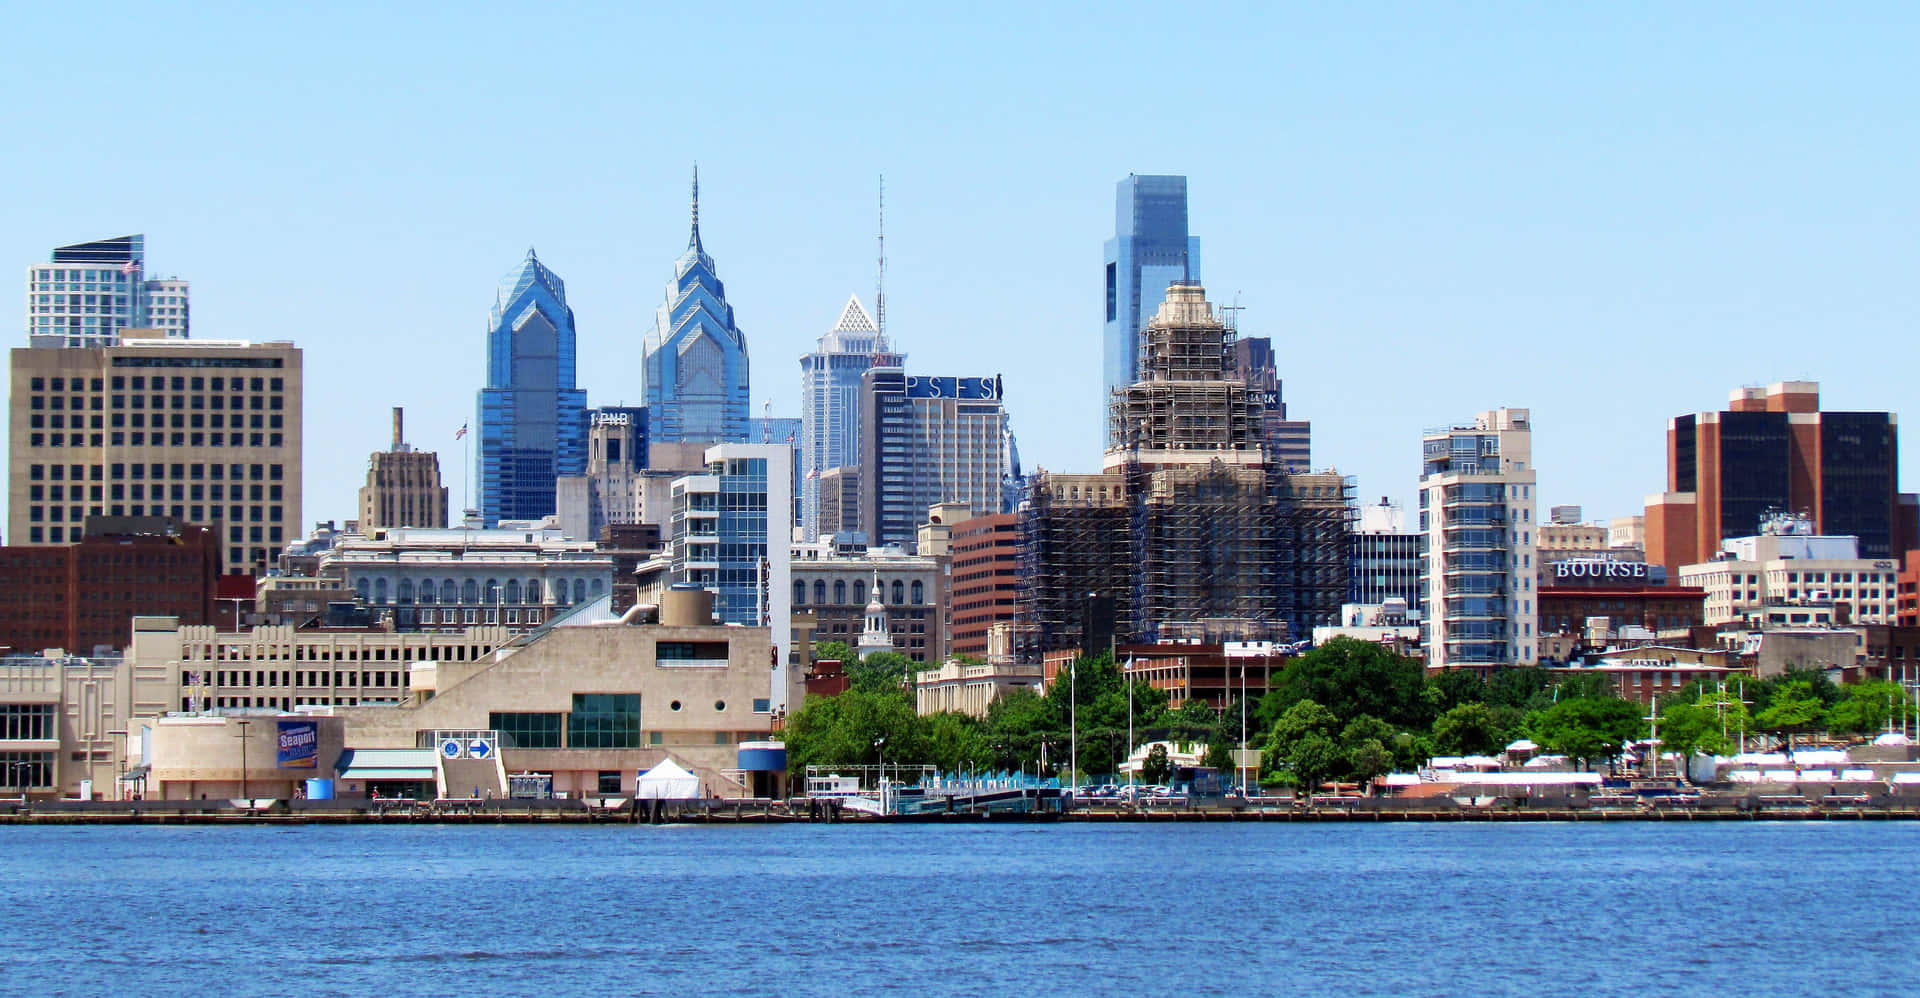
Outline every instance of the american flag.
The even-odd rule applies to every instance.
[[[140,267],[140,261],[137,259],[130,259],[121,266],[120,271],[123,275],[131,275],[137,272]]]
[[[463,423],[462,427],[458,430],[454,436],[454,440],[461,440],[468,434],[468,423]]]

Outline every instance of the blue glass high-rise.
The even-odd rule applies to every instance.
[[[574,314],[566,303],[564,282],[540,262],[531,248],[523,262],[501,280],[489,322],[487,386],[478,393],[478,506],[486,526],[504,520],[536,519],[556,512],[555,478],[584,474],[586,462],[586,392],[576,386],[576,338]]]
[[[664,304],[658,308],[655,330],[647,337],[645,353],[645,388],[653,441],[667,443],[746,442],[749,438],[749,364],[745,335],[738,329],[711,257],[703,249],[699,230],[697,170],[693,182],[691,235],[686,251],[677,259]]]
[[[1103,426],[1106,420],[1108,399],[1114,390],[1139,381],[1140,334],[1145,322],[1156,313],[1171,283],[1201,283],[1200,240],[1188,234],[1187,179],[1183,176],[1130,175],[1117,184],[1115,236],[1105,243],[1104,392],[1099,404]]]

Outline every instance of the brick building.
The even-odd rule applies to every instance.
[[[1014,622],[1018,586],[1022,533],[1018,514],[996,514],[964,520],[953,526],[948,551],[950,559],[950,588],[951,652],[985,658],[989,650],[988,633],[995,622]]]
[[[87,517],[83,537],[79,542],[65,545],[0,546],[0,645],[27,651],[59,648],[85,653],[99,646],[125,648],[134,616],[167,615],[192,624],[213,623],[220,567],[218,540],[212,530],[162,517]]]

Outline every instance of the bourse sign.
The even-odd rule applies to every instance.
[[[279,768],[317,769],[318,746],[317,723],[313,721],[280,721],[277,727],[277,759]]]
[[[1585,586],[1616,584],[1665,585],[1665,566],[1637,562],[1587,558],[1566,560],[1551,563],[1551,583],[1555,585]]]

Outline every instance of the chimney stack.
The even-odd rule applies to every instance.
[[[395,406],[392,411],[393,450],[397,452],[404,449],[403,424],[403,407]]]

